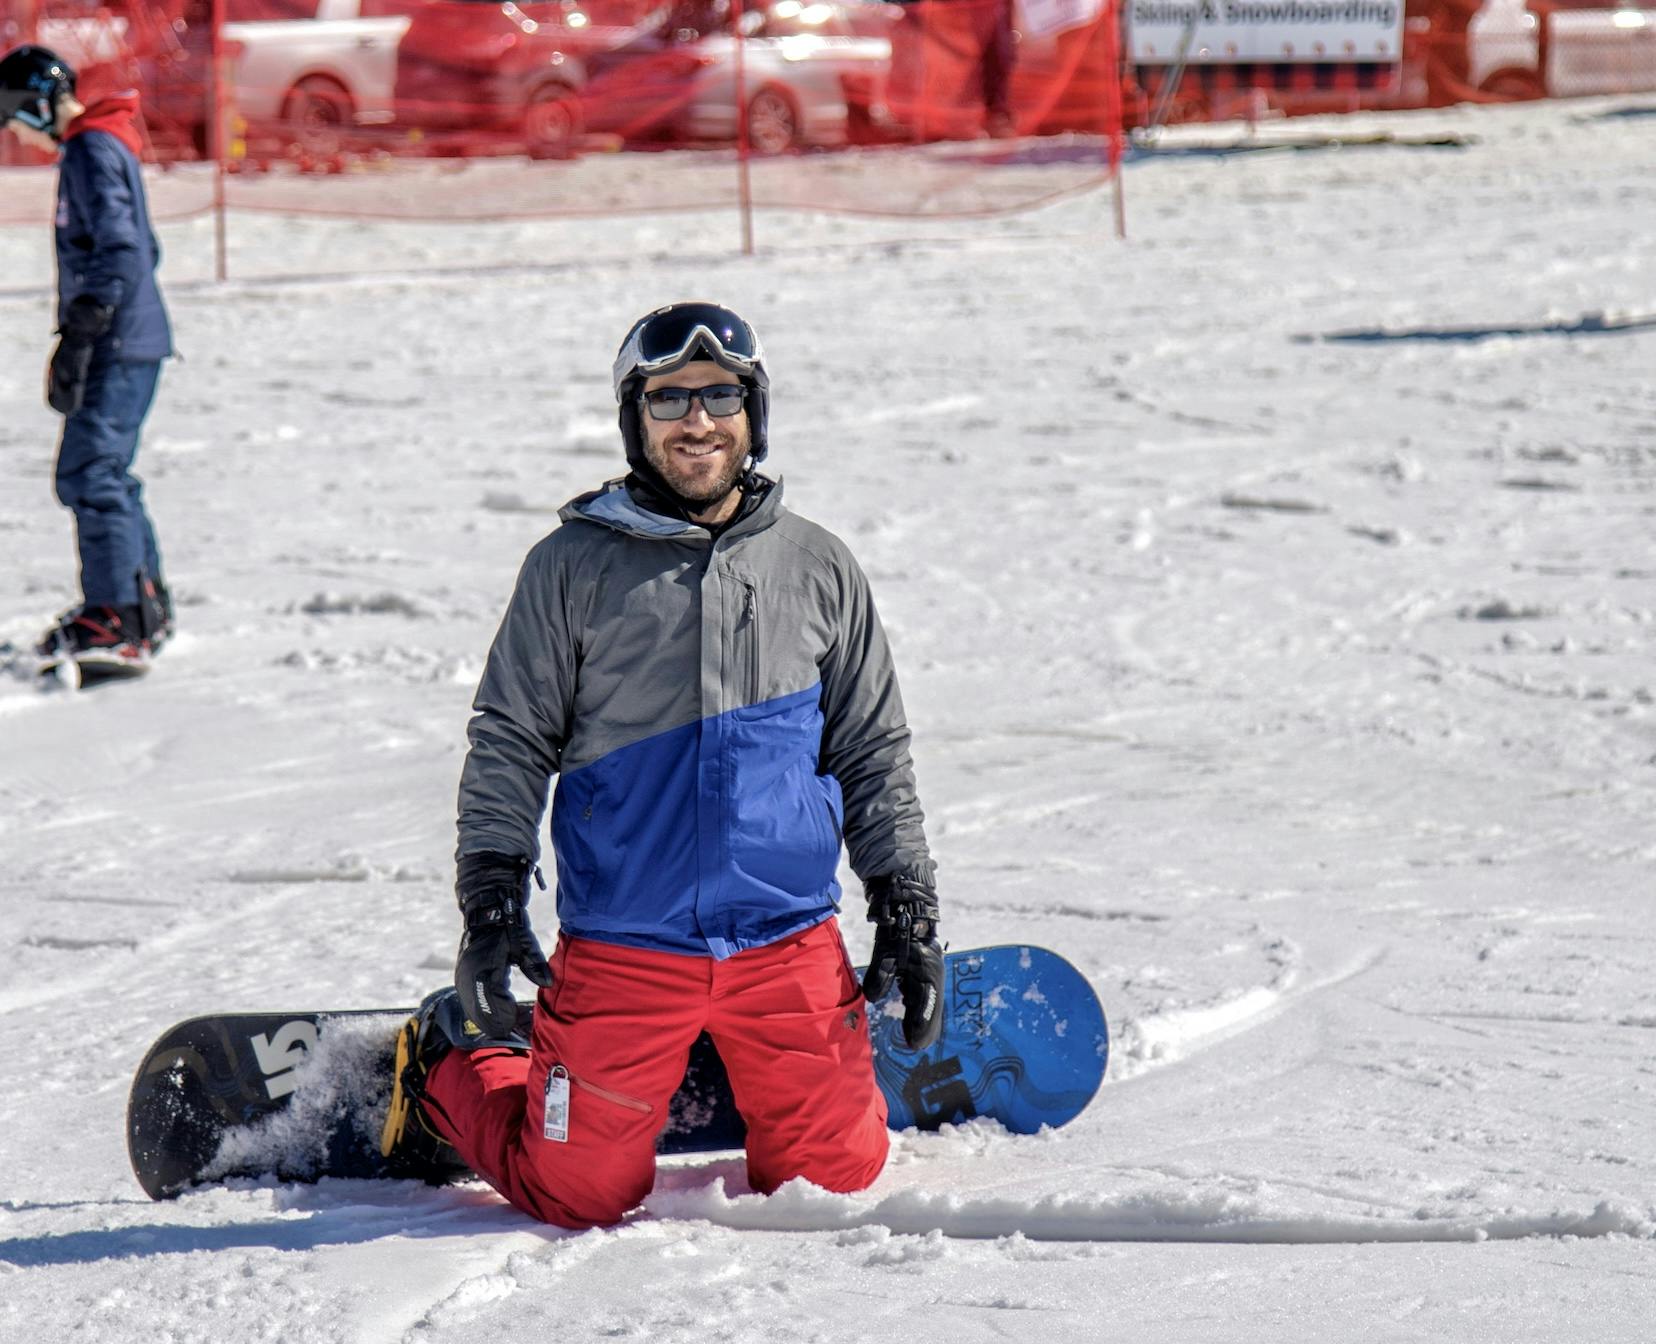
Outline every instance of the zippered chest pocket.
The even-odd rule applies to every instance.
[[[740,674],[738,685],[733,688],[736,705],[746,708],[759,704],[764,698],[765,685],[759,604],[757,586],[751,580],[741,579],[740,585],[739,609],[734,631],[735,655],[733,662]]]

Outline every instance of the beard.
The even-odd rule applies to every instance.
[[[646,444],[645,457],[662,481],[686,504],[700,509],[719,503],[737,487],[744,476],[750,448],[750,436],[745,423],[739,433],[718,430],[706,435],[672,434],[660,444]],[[703,468],[682,458],[677,451],[680,447],[710,447],[720,450],[711,459],[718,464],[717,469]]]

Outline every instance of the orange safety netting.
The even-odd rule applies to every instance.
[[[648,0],[217,0],[109,0],[12,0],[6,40],[40,40],[77,66],[83,98],[134,85],[142,93],[149,158],[165,166],[220,160],[230,177],[222,187],[187,169],[154,190],[158,218],[207,208],[216,193],[234,207],[415,218],[507,217],[770,204],[891,214],[971,214],[1025,207],[1105,178],[1120,131],[1114,9],[1101,0],[923,0],[909,5],[866,0]],[[1065,135],[1062,145],[1035,152],[1026,137]],[[20,214],[19,186],[0,210],[0,219]]]
[[[1136,0],[425,0],[0,0],[0,42],[40,40],[78,67],[84,97],[133,85],[142,91],[149,159],[168,168],[151,189],[158,219],[223,206],[257,210],[387,218],[472,219],[781,206],[908,216],[981,214],[1030,206],[1104,181],[1119,160],[1123,129],[1168,122],[1656,89],[1656,0]],[[50,184],[6,169],[0,221],[38,220],[49,207]],[[0,137],[0,163],[43,162]]]

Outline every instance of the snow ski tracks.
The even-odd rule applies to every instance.
[[[1237,1035],[1263,1025],[1309,1001],[1313,996],[1367,973],[1384,959],[1384,950],[1370,949],[1358,953],[1343,965],[1310,981],[1302,981],[1302,958],[1297,948],[1285,940],[1272,940],[1261,951],[1277,970],[1268,983],[1229,991],[1210,1001],[1186,1004],[1126,1019],[1117,1029],[1110,1072],[1118,1079],[1127,1080],[1155,1068],[1177,1063]]]

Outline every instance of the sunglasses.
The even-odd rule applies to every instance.
[[[742,409],[748,390],[745,386],[730,384],[717,384],[696,389],[669,387],[644,392],[641,397],[652,419],[659,421],[676,421],[687,417],[693,400],[699,400],[710,417],[720,418],[732,416]]]

